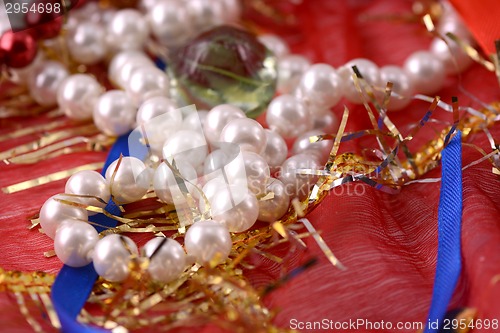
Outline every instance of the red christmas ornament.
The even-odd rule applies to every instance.
[[[21,68],[30,64],[35,58],[37,51],[37,46],[33,37],[28,33],[24,31],[14,33],[13,31],[6,31],[0,38],[0,54],[5,52],[4,62],[7,66],[15,68]]]

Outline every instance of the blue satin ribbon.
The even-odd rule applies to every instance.
[[[57,276],[52,288],[51,294],[53,303],[61,324],[61,331],[67,333],[98,333],[111,332],[107,330],[79,323],[76,319],[81,310],[85,304],[91,292],[98,275],[94,269],[93,264],[82,267],[76,268],[64,265]],[[106,161],[101,173],[104,174],[110,164],[122,155],[129,156],[129,151],[128,147],[129,141],[129,133],[118,138],[109,153]],[[95,226],[99,233],[107,227],[116,227],[116,221],[102,214],[97,214],[89,217],[89,220],[105,227]],[[121,215],[121,211],[115,203],[111,200],[105,208],[105,210],[114,215]]]
[[[438,332],[442,326],[443,319],[459,278],[461,270],[461,231],[462,209],[462,162],[461,139],[461,131],[457,132],[448,145],[443,149],[442,156],[442,177],[440,197],[438,212],[438,245],[437,262],[431,306],[429,310],[428,321],[424,332],[429,333]]]

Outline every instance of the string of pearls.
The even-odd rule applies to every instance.
[[[152,151],[171,163],[175,156],[176,168],[184,180],[187,192],[198,203],[200,214],[205,213],[208,199],[212,219],[201,219],[190,226],[184,236],[184,249],[176,240],[155,237],[142,248],[141,255],[150,259],[149,272],[154,279],[164,282],[174,281],[190,262],[196,261],[203,266],[215,259],[225,261],[231,252],[231,234],[248,230],[257,220],[272,222],[284,216],[292,198],[305,199],[316,177],[297,174],[296,169],[318,169],[325,163],[332,146],[328,141],[310,143],[309,136],[335,132],[336,120],[329,110],[343,97],[354,103],[361,103],[361,98],[351,79],[351,67],[355,65],[373,87],[388,81],[394,82],[394,93],[410,98],[415,92],[431,94],[442,88],[446,74],[466,68],[469,58],[458,56],[462,50],[456,48],[453,59],[445,42],[438,39],[433,41],[429,52],[420,50],[409,57],[403,67],[387,66],[380,69],[368,59],[354,59],[337,70],[326,64],[311,65],[304,57],[288,53],[287,45],[276,36],[265,35],[258,38],[278,56],[278,90],[283,94],[274,98],[267,109],[266,120],[269,129],[263,128],[257,121],[247,118],[242,110],[232,105],[219,105],[210,110],[183,114],[167,96],[168,78],[139,50],[127,50],[117,54],[109,65],[109,77],[124,90],[112,90],[102,94],[102,89],[92,77],[82,74],[73,75],[63,81],[58,89],[57,99],[67,115],[75,118],[92,113],[95,123],[106,134],[119,135],[127,132],[135,125],[149,126],[162,116],[169,118],[165,126],[148,133]],[[186,195],[185,191],[166,186],[177,182],[177,176],[167,163],[162,163],[154,170],[135,157],[125,157],[109,166],[104,177],[93,171],[81,171],[68,179],[64,192],[78,196],[67,198],[62,193],[47,200],[40,211],[40,224],[47,235],[54,239],[55,252],[63,263],[76,267],[92,263],[100,276],[111,281],[122,281],[127,277],[131,260],[140,254],[131,238],[112,234],[100,239],[96,230],[88,222],[89,211],[64,204],[57,200],[65,199],[103,208],[111,198],[120,205],[140,200],[152,188],[161,202],[178,205]],[[439,32],[452,32],[466,41],[470,37],[457,16],[448,6],[438,28]],[[391,99],[389,109],[399,109],[409,103],[408,99]],[[224,147],[225,143],[237,145],[241,151],[241,160]],[[207,176],[220,169],[225,169],[225,180]],[[285,140],[289,138],[296,138],[290,155]],[[272,191],[272,199],[260,200]]]

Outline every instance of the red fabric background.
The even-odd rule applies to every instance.
[[[333,251],[348,269],[342,272],[329,264],[313,240],[307,238],[308,251],[297,251],[292,257],[289,268],[312,256],[319,257],[320,263],[265,298],[267,306],[280,310],[274,323],[287,328],[292,318],[301,321],[329,320],[342,321],[364,318],[374,322],[383,320],[393,322],[425,321],[431,297],[436,259],[437,231],[437,211],[440,183],[407,185],[398,195],[387,195],[362,184],[349,184],[331,193],[309,217]],[[364,14],[372,15],[409,12],[411,1],[366,0],[336,1],[307,0],[296,6],[286,5],[298,19],[295,27],[285,28],[270,24],[264,19],[259,20],[267,29],[283,36],[289,43],[293,51],[304,55],[314,62],[327,62],[337,67],[355,57],[369,58],[381,66],[389,64],[401,65],[406,57],[414,51],[427,48],[431,39],[419,24],[359,20]],[[462,242],[463,270],[451,307],[468,306],[477,308],[479,318],[500,319],[500,196],[499,177],[491,174],[491,164],[485,162],[464,171],[464,201]],[[64,190],[64,180],[10,195],[0,194],[0,268],[12,270],[57,272],[60,266],[57,258],[45,259],[42,253],[53,248],[49,238],[35,231],[29,231],[27,217],[35,213],[48,197]],[[32,165],[0,165],[0,183],[1,187],[64,169],[105,159],[105,153],[87,153],[62,157]],[[495,75],[475,64],[460,77],[463,87],[485,102],[499,101],[500,91]],[[31,328],[23,319],[14,300],[4,293],[0,293],[0,322],[12,332],[30,332]],[[279,277],[281,267],[260,258],[252,258],[259,268],[248,273],[248,277],[257,288]],[[418,121],[429,104],[415,101],[410,107],[391,116],[399,126]],[[451,96],[458,96],[461,105],[478,105],[458,90],[459,79],[451,76],[439,94],[445,102],[451,102]],[[348,130],[364,129],[370,127],[364,108],[347,104],[351,111]],[[464,165],[482,157],[476,150],[464,147]],[[18,140],[0,142],[0,151],[37,138],[32,136]],[[477,134],[470,141],[488,150],[489,145],[483,134]],[[359,150],[361,142],[344,144],[342,150]],[[25,119],[16,123],[17,128],[36,123],[37,119]],[[12,123],[2,123],[1,134],[12,130]],[[441,170],[437,168],[425,176],[439,178]],[[451,115],[438,110],[437,118],[451,119]],[[500,126],[491,130],[495,138],[500,136]],[[332,110],[340,116],[344,102]],[[418,142],[423,144],[429,137],[422,135]],[[212,326],[203,331],[216,331]]]

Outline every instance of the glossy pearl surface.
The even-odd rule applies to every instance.
[[[397,94],[403,98],[391,96],[388,106],[388,110],[399,110],[404,108],[411,102],[411,98],[415,91],[414,87],[413,82],[408,74],[401,68],[397,66],[385,66],[380,69],[382,84],[387,84],[387,82],[393,82],[393,87],[392,92]]]
[[[266,189],[266,194],[272,192],[275,196],[271,199],[258,201],[259,210],[258,221],[273,222],[277,220],[283,216],[287,212],[290,202],[290,197],[287,193],[284,184],[278,179],[273,178],[269,180]]]
[[[91,170],[83,170],[85,171],[80,171],[72,175],[67,181],[65,187],[65,193],[93,196],[102,199],[104,202],[98,200],[93,198],[80,198],[76,197],[75,200],[84,204],[104,208],[110,199],[110,192],[109,185],[105,178],[98,172]]]
[[[158,198],[164,202],[170,204],[182,205],[186,204],[186,197],[187,193],[184,193],[179,186],[177,178],[171,168],[165,163],[161,163],[156,170],[153,179],[153,187]],[[197,182],[197,174],[195,169],[187,162],[183,160],[178,160],[176,163],[176,168],[184,180],[184,184],[191,196],[196,195],[196,190],[195,186]]]
[[[118,164],[119,159],[115,161],[106,169],[105,177],[110,186],[110,191],[117,203],[123,204],[136,201],[142,198],[148,190],[151,181],[150,176],[151,176],[143,162],[134,157],[123,157],[113,179],[113,174]]]
[[[108,70],[108,74],[111,81],[120,87],[124,88],[129,81],[132,72],[136,69],[140,67],[155,67],[154,63],[143,53],[138,51],[132,50],[126,50],[128,51],[123,51],[115,55],[111,61]]]
[[[310,61],[306,58],[300,55],[290,54],[281,57],[278,61],[278,65],[277,88],[278,91],[284,94],[288,94],[293,92],[300,82],[301,78],[303,74],[311,65]]]
[[[149,34],[147,22],[143,15],[139,11],[131,9],[124,9],[116,12],[113,16],[107,27],[107,37],[108,43],[113,49],[118,50],[141,49]]]
[[[266,115],[266,121],[270,129],[277,132],[277,133],[286,138],[295,137],[313,128],[313,119],[305,105],[293,96],[289,95],[282,95],[273,99],[268,108]]]
[[[187,231],[184,240],[187,253],[195,258],[198,263],[202,265],[206,265],[217,257],[218,261],[222,262],[227,259],[232,247],[232,242],[230,234],[226,226],[222,223],[211,220],[195,222]]]
[[[227,104],[221,104],[211,109],[208,113],[206,117],[205,122],[203,127],[205,135],[210,144],[215,146],[219,141],[221,132],[226,125],[232,120],[238,118],[246,118],[245,113],[238,107]]]
[[[265,146],[267,138],[263,128],[257,121],[247,118],[238,118],[230,121],[221,131],[220,142],[227,142],[237,144],[242,151],[247,151],[256,153],[260,153]]]
[[[170,99],[166,97],[162,96],[157,96],[148,99],[141,104],[138,110],[136,117],[136,123],[139,125],[160,120],[162,124],[170,127],[176,127],[180,126],[182,122],[182,116],[180,112],[174,112],[177,108],[174,102]],[[159,118],[155,119],[156,118],[166,114],[168,115],[168,121],[163,121],[165,120]]]
[[[178,278],[183,271],[186,265],[186,254],[180,244],[173,239],[161,237],[155,237],[149,241],[142,247],[142,254],[150,259],[147,270],[153,279],[165,283],[171,282]]]
[[[342,97],[343,93],[343,87],[342,80],[333,67],[327,64],[314,64],[306,70],[301,79],[298,89],[298,93],[306,103],[316,109],[323,110],[328,109],[336,105]]]
[[[325,134],[324,132],[316,130],[312,130],[303,134],[297,138],[293,145],[292,149],[292,153],[295,155],[303,153],[309,153],[313,154],[317,156],[317,160],[322,164],[326,163],[331,150],[333,146],[333,140],[324,140],[317,142],[310,143],[310,137]]]
[[[286,143],[282,136],[275,132],[265,128],[265,133],[267,138],[265,147],[261,154],[261,155],[266,161],[272,173],[276,172],[281,165],[286,159],[288,154],[288,148]]]
[[[317,181],[317,176],[312,175],[300,174],[296,173],[298,169],[305,169],[320,170],[321,167],[317,160],[316,156],[308,153],[300,153],[302,154],[295,155],[289,158],[283,163],[279,178],[285,186],[286,193],[292,198],[296,197],[303,201],[309,193],[310,187]]]
[[[223,190],[216,192],[210,200],[212,215],[215,220],[226,225],[230,232],[242,232],[247,230],[253,226],[257,219],[259,212],[258,202],[254,194],[249,191],[243,189],[243,187],[236,185],[230,185],[228,190]]]
[[[76,62],[87,65],[94,64],[102,60],[106,53],[105,30],[101,25],[91,22],[81,22],[76,27],[69,35],[67,40],[68,46],[68,50],[71,56]]]
[[[440,90],[443,87],[446,75],[443,63],[440,59],[430,52],[424,51],[419,51],[412,54],[405,62],[404,67],[414,85],[416,92],[424,94],[433,94]]]
[[[263,157],[255,153],[251,152],[242,152],[246,177],[248,189],[256,195],[262,194],[265,192],[266,184],[270,177],[270,170],[269,166],[266,161]],[[228,177],[231,177],[231,170],[228,170]]]
[[[54,199],[56,199],[76,202],[75,198],[66,196],[63,194],[57,194],[57,195],[50,197],[43,205],[40,211],[39,218],[40,224],[46,235],[53,239],[54,239],[57,229],[63,221],[69,219],[87,221],[88,217],[87,211],[84,209],[65,204]]]
[[[194,168],[198,168],[204,161],[208,153],[208,147],[203,134],[198,132],[185,130],[180,130],[172,135],[167,140],[163,148],[163,157],[171,162],[173,160],[183,160],[191,164]]]
[[[66,78],[59,87],[57,93],[57,99],[59,107],[65,114],[68,118],[79,120],[92,118],[93,109],[95,102],[104,89],[101,86],[92,76],[85,74],[75,74]]]
[[[136,109],[133,105],[131,100],[125,92],[118,90],[110,90],[99,97],[94,106],[93,115],[93,119],[96,126],[104,133],[111,136],[118,136],[127,133],[132,128],[136,115]]]
[[[126,279],[129,274],[129,266],[132,256],[138,256],[138,250],[136,244],[128,237],[116,234],[112,234],[106,236],[98,241],[94,247],[93,256],[93,264],[96,271],[100,276],[109,281],[114,282],[120,282]]]
[[[89,255],[93,250],[95,245],[99,239],[99,236],[95,228],[91,225],[85,222],[70,220],[63,220],[63,221],[57,230],[54,240],[54,249],[57,256],[64,264],[73,267],[81,267],[89,264],[92,260]]]
[[[457,74],[465,70],[471,65],[473,61],[462,49],[457,43],[450,39],[451,38],[446,37],[447,44],[443,39],[434,38],[430,46],[430,52],[432,53],[444,63],[446,73],[451,74]],[[467,40],[464,41],[468,42]]]
[[[46,106],[55,106],[57,103],[57,92],[60,85],[63,80],[68,77],[69,74],[67,70],[60,62],[52,61],[45,61],[38,64],[33,70],[28,80],[28,86],[30,90],[30,93],[33,98],[39,105]]]
[[[381,82],[379,69],[377,65],[371,61],[367,59],[362,58],[358,58],[350,61],[340,68],[339,69],[339,73],[342,79],[346,82],[344,86],[344,96],[351,102],[357,104],[361,104],[363,101],[362,95],[357,90],[352,77],[354,73],[352,67],[356,66],[361,74],[368,84],[375,86],[380,86],[380,82]]]
[[[127,94],[129,95],[135,105],[138,106],[142,104],[146,100],[153,97],[160,96],[167,97],[169,84],[167,74],[156,68],[148,66],[138,68],[131,72],[129,82],[125,85]]]
[[[191,33],[191,23],[186,5],[179,1],[172,0],[159,2],[152,6],[148,13],[147,17],[150,29],[153,35],[163,44],[169,46],[176,46],[183,42]]]

